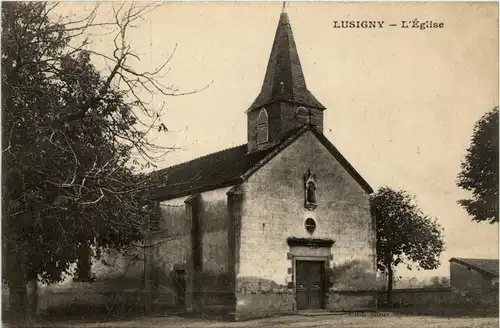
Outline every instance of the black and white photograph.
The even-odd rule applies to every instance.
[[[50,328],[131,327],[169,328],[332,327],[361,328],[383,327],[490,328],[499,326],[499,121],[499,2],[391,2],[207,1],[151,2],[91,1],[43,2],[4,1],[1,5],[2,271],[1,326]]]

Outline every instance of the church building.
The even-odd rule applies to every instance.
[[[160,184],[152,196],[160,204],[156,221],[160,229],[148,237],[149,250],[145,264],[146,276],[153,306],[179,307],[192,314],[219,314],[235,320],[306,311],[372,310],[376,308],[376,237],[375,222],[370,211],[369,196],[373,191],[371,187],[323,134],[325,107],[307,87],[288,15],[284,10],[280,16],[261,90],[247,111],[247,144],[213,153],[154,173]]]

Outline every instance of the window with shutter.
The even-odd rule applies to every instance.
[[[267,111],[263,108],[262,108],[259,114],[258,119],[258,142],[259,144],[267,142],[269,138],[268,117]]]

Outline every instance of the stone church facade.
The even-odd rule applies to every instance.
[[[324,107],[307,88],[287,12],[282,12],[280,17],[261,92],[247,111],[248,143],[195,159],[154,173],[163,185],[154,191],[153,197],[160,205],[158,220],[160,231],[151,235],[148,241],[152,246],[147,256],[146,269],[152,303],[158,306],[180,306],[190,313],[224,315],[236,320],[306,310],[342,311],[375,309],[376,250],[375,222],[370,212],[369,195],[373,190],[322,133]]]
[[[335,311],[372,310],[376,308],[376,237],[375,222],[370,212],[369,197],[373,190],[323,134],[323,114],[326,109],[307,88],[287,12],[281,12],[261,91],[247,111],[248,143],[211,154],[153,173],[159,184],[151,196],[160,204],[155,219],[158,229],[147,236],[146,245],[139,253],[122,256],[112,252],[92,263],[93,282],[76,282],[70,279],[61,284],[46,286],[40,296],[39,310],[68,303],[103,304],[111,308],[120,303],[134,303],[136,308],[145,307],[158,314],[175,309],[194,315],[215,315],[237,320],[304,311]],[[139,255],[139,261],[128,260]]]

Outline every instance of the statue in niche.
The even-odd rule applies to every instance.
[[[312,210],[316,208],[316,206],[317,208],[315,190],[316,192],[317,179],[316,174],[312,174],[309,168],[307,172],[304,176],[305,199],[305,207],[310,210]]]

